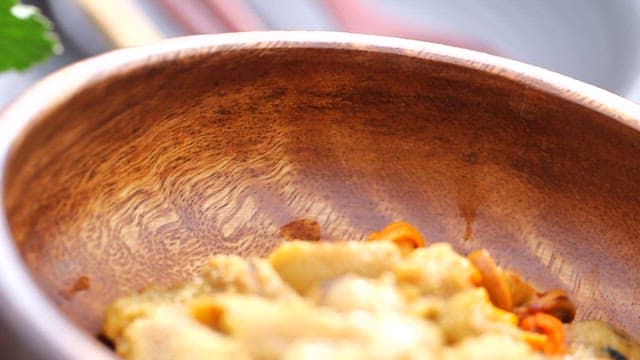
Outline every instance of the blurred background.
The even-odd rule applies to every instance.
[[[431,41],[480,50],[544,67],[598,86],[640,103],[640,0],[353,0],[22,0],[27,4],[38,6],[46,16],[52,20],[64,46],[64,52],[24,72],[13,71],[0,74],[0,109],[31,85],[54,70],[84,58],[117,48],[157,41],[163,38],[195,34],[258,30],[332,30],[389,35]],[[0,358],[4,358],[14,340],[0,328]],[[18,353],[8,356],[14,359],[23,358]]]
[[[57,68],[86,57],[116,48],[156,41],[161,38],[195,34],[274,29],[283,30],[333,30],[390,35],[439,42],[483,51],[541,66],[604,88],[640,103],[640,0],[517,0],[209,0],[34,0],[22,2],[38,6],[55,24],[55,28],[63,41],[64,53],[24,72],[0,73],[0,109],[31,84]]]

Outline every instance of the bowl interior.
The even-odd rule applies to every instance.
[[[296,219],[314,219],[321,224],[323,239],[359,239],[393,220],[402,219],[415,225],[431,242],[449,241],[461,252],[487,247],[501,265],[517,270],[540,287],[565,287],[578,304],[578,318],[604,318],[639,336],[639,314],[640,232],[640,134],[607,116],[541,89],[530,80],[512,81],[492,69],[481,70],[405,53],[352,48],[281,47],[268,49],[235,48],[209,53],[168,54],[165,59],[102,75],[41,116],[15,143],[4,179],[5,208],[13,238],[38,285],[69,318],[93,334],[99,333],[103,308],[117,296],[152,285],[166,286],[192,276],[211,253],[265,254],[279,242],[280,227]]]

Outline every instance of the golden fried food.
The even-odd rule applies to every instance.
[[[582,322],[571,324],[576,310],[566,293],[558,289],[540,293],[512,271],[500,268],[485,249],[463,256],[446,243],[427,244],[418,230],[403,222],[396,222],[368,237],[368,241],[321,242],[292,240],[284,242],[266,258],[215,255],[194,280],[172,289],[154,289],[118,299],[107,310],[103,333],[114,343],[117,353],[125,359],[346,359],[577,359],[638,359],[638,344],[619,332],[600,323]]]

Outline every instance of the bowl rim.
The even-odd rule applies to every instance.
[[[322,48],[341,50],[360,50],[442,62],[478,70],[522,83],[528,88],[534,88],[600,113],[640,132],[640,106],[613,93],[539,67],[485,53],[438,44],[383,36],[321,31],[260,31],[179,37],[140,47],[117,50],[83,60],[59,70],[39,81],[6,107],[0,114],[0,203],[4,204],[8,160],[31,128],[57,107],[87,87],[115,74],[120,74],[160,63],[167,63],[179,58],[232,50],[259,49]],[[92,359],[114,359],[116,355],[65,317],[35,284],[11,237],[6,211],[3,204],[0,208],[0,299],[0,316],[21,339],[33,339],[27,342],[30,349],[37,357],[52,359],[85,359],[87,354],[92,354]]]

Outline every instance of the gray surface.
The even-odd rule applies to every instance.
[[[260,15],[265,23],[272,29],[285,30],[338,30],[338,29],[331,16],[322,5],[321,1],[309,0],[247,0]]]
[[[640,49],[638,45],[640,38],[640,5],[637,0],[565,0],[543,1],[527,0],[513,1],[463,0],[429,1],[395,0],[393,10],[407,18],[413,18],[440,28],[473,35],[496,46],[501,55],[548,68],[618,93],[639,98],[635,88],[640,74]]]
[[[437,29],[478,38],[495,47],[501,55],[544,67],[599,86],[636,101],[640,101],[640,48],[637,44],[640,36],[640,2],[636,0],[557,0],[551,1],[529,0],[368,0],[390,16],[399,16],[409,22],[421,23]],[[63,19],[61,26],[68,35],[65,54],[24,73],[0,74],[0,108],[35,81],[54,69],[89,54],[98,53],[108,48],[104,40],[74,6],[72,0],[53,0],[48,2],[59,19]],[[321,0],[247,0],[268,26],[276,29],[339,30],[331,16],[324,8]],[[137,0],[168,36],[182,35],[185,31],[169,17],[159,11],[154,0]]]

